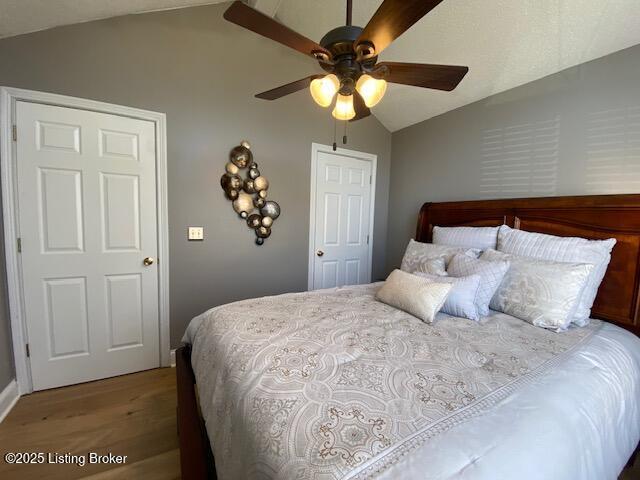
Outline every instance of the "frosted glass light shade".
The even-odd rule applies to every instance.
[[[332,114],[336,119],[341,120],[349,120],[355,117],[356,113],[354,109],[353,100],[353,95],[345,96],[338,94],[335,107]]]
[[[310,84],[310,92],[315,102],[322,107],[328,107],[332,102],[335,95],[340,87],[340,83],[336,75],[330,74],[324,77],[312,80]]]
[[[363,99],[366,106],[370,108],[376,105],[383,97],[386,91],[387,83],[384,79],[376,79],[364,73],[358,80],[356,84],[356,89]]]

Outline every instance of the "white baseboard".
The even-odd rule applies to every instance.
[[[175,367],[176,365],[176,358],[175,353],[176,355],[176,349],[171,349],[170,352],[170,365],[171,367]]]
[[[4,389],[0,394],[0,424],[11,410],[17,402],[20,396],[18,389],[18,385],[16,381],[12,380]]]

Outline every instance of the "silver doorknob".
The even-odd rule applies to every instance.
[[[324,251],[320,250],[318,250],[317,249],[316,254],[318,257],[322,257],[324,255]]]
[[[153,264],[155,260],[153,257],[146,257],[145,259],[144,257],[143,263],[145,266],[149,266]]]

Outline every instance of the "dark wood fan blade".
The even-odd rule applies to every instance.
[[[385,0],[373,16],[358,38],[355,43],[356,49],[359,44],[365,43],[369,43],[373,45],[375,49],[375,55],[379,55],[386,47],[439,4],[443,0]]]
[[[272,18],[246,5],[240,1],[236,1],[224,12],[224,18],[229,21],[254,32],[319,60],[329,61],[331,57],[330,53],[318,44],[276,21]]]
[[[254,95],[258,98],[268,100],[275,100],[287,95],[291,94],[309,87],[311,81],[314,79],[323,77],[323,75],[313,75],[270,90]]]
[[[469,69],[465,66],[438,65],[394,62],[382,62],[376,65],[376,69],[382,73],[378,77],[383,78],[388,82],[416,86],[426,88],[448,91],[454,90],[467,73]],[[387,73],[383,74],[385,68],[387,69]]]
[[[360,95],[356,90],[353,95],[354,97],[354,109],[357,115],[349,121],[356,121],[371,115],[370,109],[365,105],[364,101]]]

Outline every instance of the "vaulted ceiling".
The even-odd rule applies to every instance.
[[[380,60],[468,65],[470,72],[456,90],[450,93],[404,86],[390,85],[384,100],[373,109],[374,114],[389,130],[394,131],[492,95],[640,43],[640,0],[445,0],[382,53]],[[221,2],[208,0],[63,0],[0,0],[0,37],[9,36],[61,25],[132,13]],[[275,17],[284,24],[317,41],[329,30],[345,23],[345,0],[248,0],[251,4]],[[382,0],[354,0],[354,24],[364,26],[380,4]],[[264,85],[265,90],[278,85]]]
[[[372,111],[389,130],[394,131],[473,102],[585,62],[640,43],[640,0],[445,0],[382,53],[380,60],[468,65],[470,71],[457,89],[451,93],[405,86],[390,85],[383,101]],[[279,20],[313,39],[319,39],[327,30],[344,22],[345,0],[282,0],[276,16]],[[354,24],[364,26],[380,4],[381,0],[354,0]]]
[[[0,0],[0,38],[33,32],[59,26],[130,14],[208,4],[221,3],[228,0]]]

